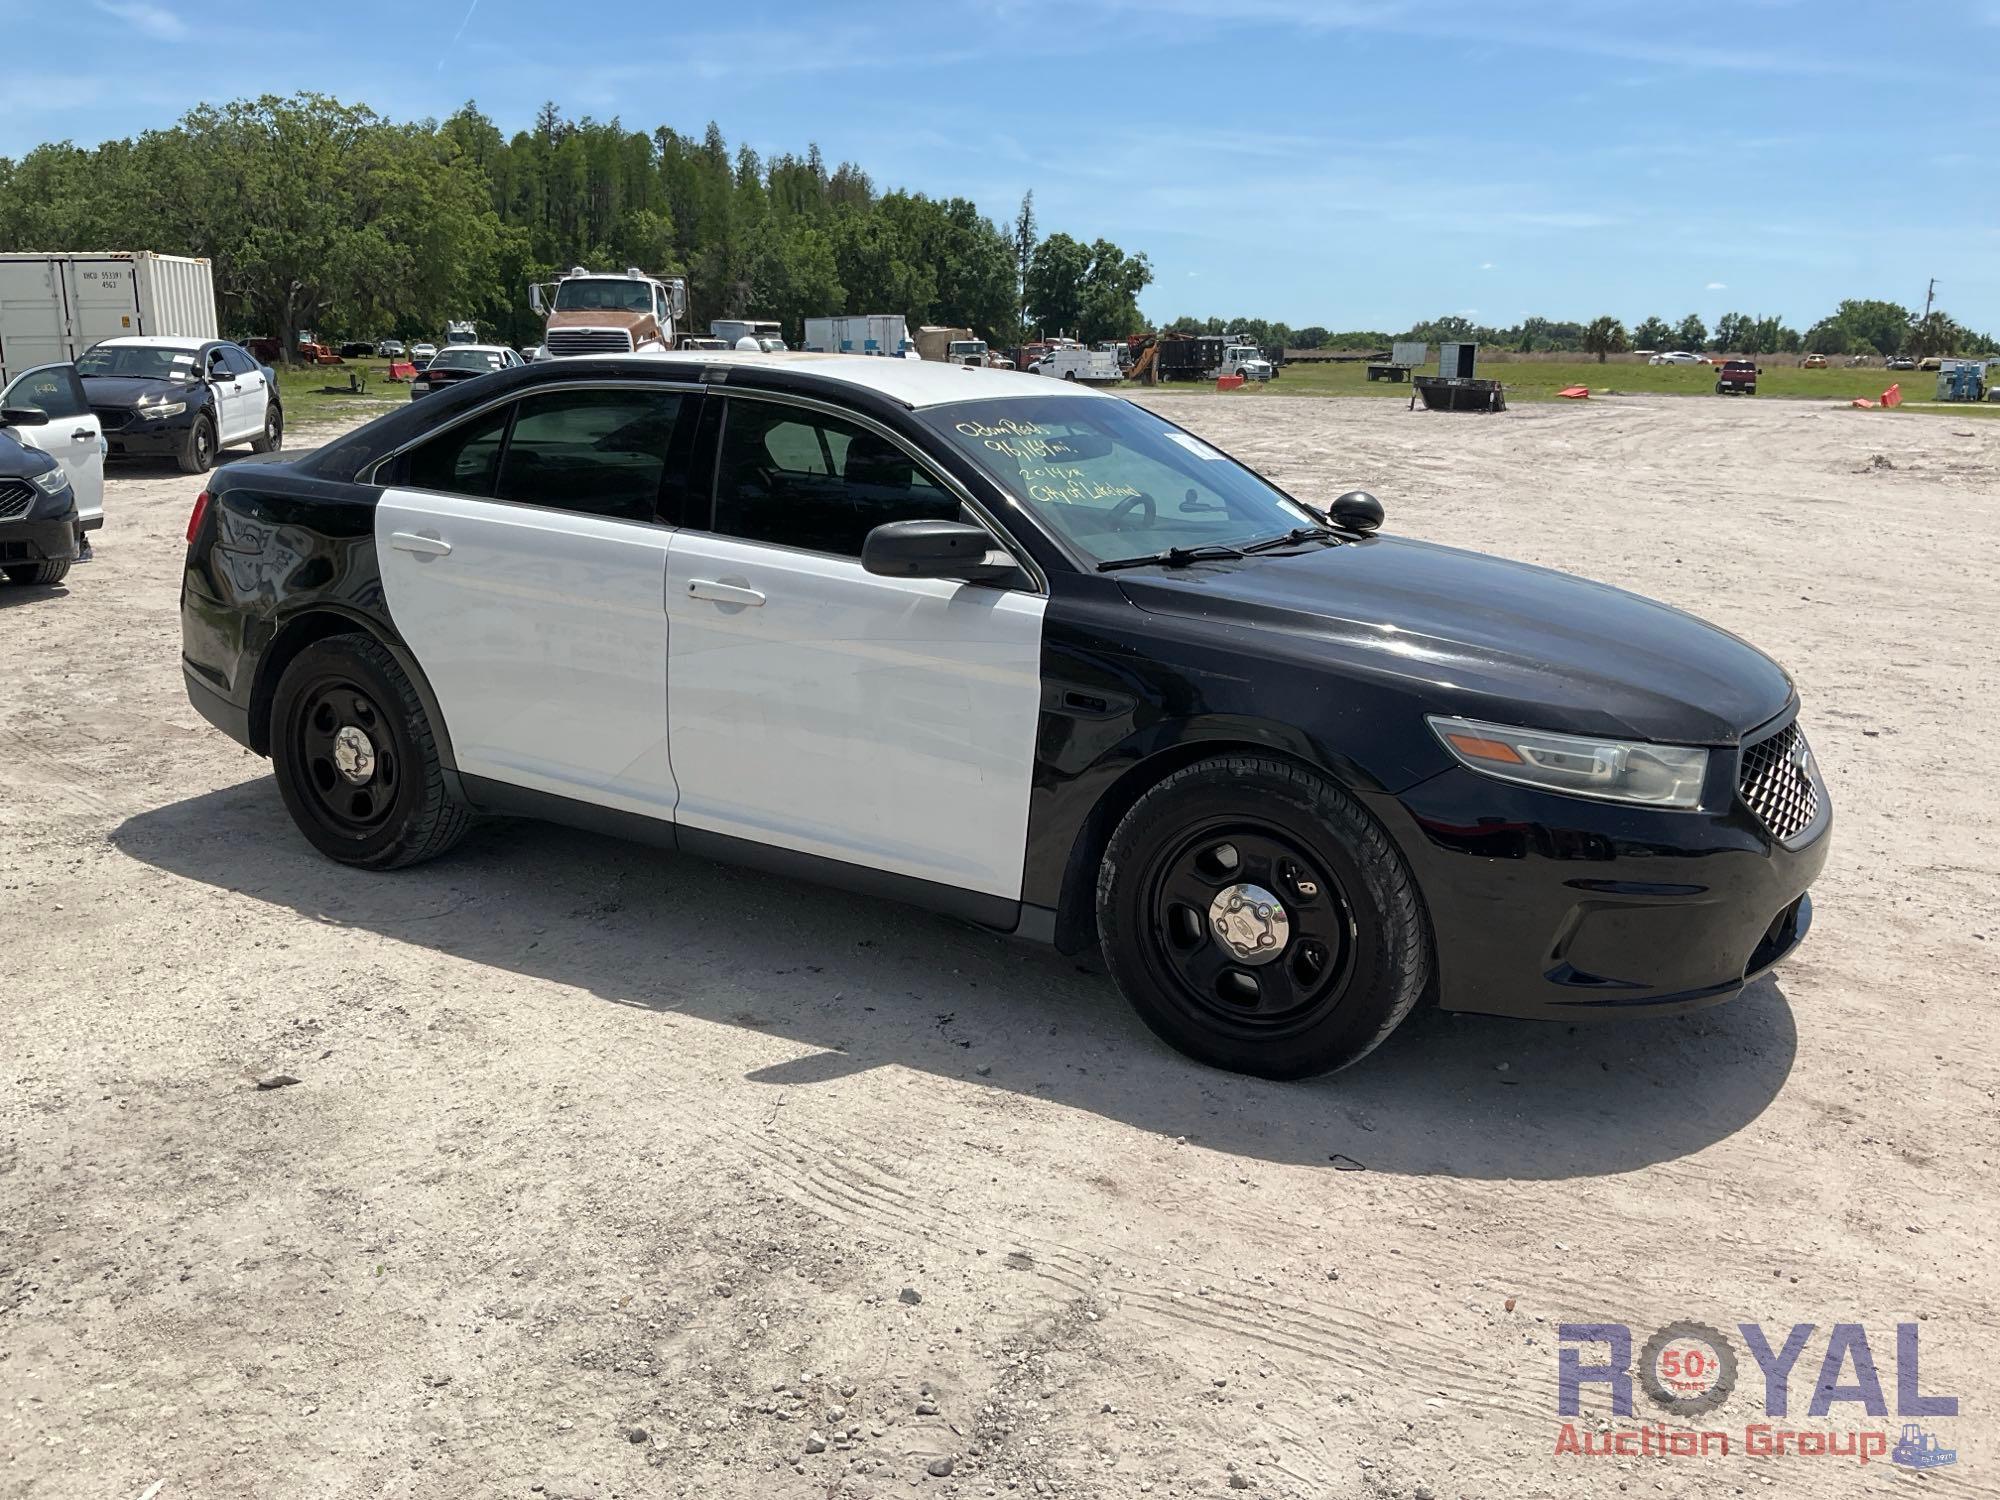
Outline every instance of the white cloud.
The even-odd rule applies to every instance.
[[[187,36],[187,26],[179,16],[164,6],[144,0],[96,0],[97,8],[129,25],[148,36],[162,40],[178,40]]]
[[[1495,269],[1495,263],[1490,261],[1480,263],[1478,269],[1482,271],[1487,271]]]
[[[1727,289],[1727,284],[1719,281],[1711,281],[1705,284],[1705,290],[1715,291]]]

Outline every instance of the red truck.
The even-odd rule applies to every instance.
[[[1719,394],[1755,394],[1759,370],[1753,360],[1730,359],[1723,363],[1718,373],[1715,390]]]

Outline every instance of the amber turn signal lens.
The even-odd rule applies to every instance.
[[[1512,746],[1502,741],[1460,733],[1447,733],[1446,737],[1452,746],[1463,755],[1473,758],[1508,764],[1522,764],[1522,758]]]

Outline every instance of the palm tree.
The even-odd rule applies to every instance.
[[[1609,353],[1625,353],[1629,347],[1627,333],[1622,323],[1608,314],[1597,318],[1586,328],[1583,339],[1583,346],[1586,352],[1594,353],[1599,363],[1605,362]]]

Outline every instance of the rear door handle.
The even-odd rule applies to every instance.
[[[80,428],[73,431],[72,436],[74,441],[87,441],[95,438],[98,434],[87,428]]]
[[[449,555],[452,549],[450,544],[440,538],[424,535],[397,531],[391,535],[390,543],[393,548],[424,557],[441,557]]]
[[[688,584],[689,597],[722,603],[754,607],[763,605],[766,601],[765,594],[752,588],[711,580],[691,579]]]

